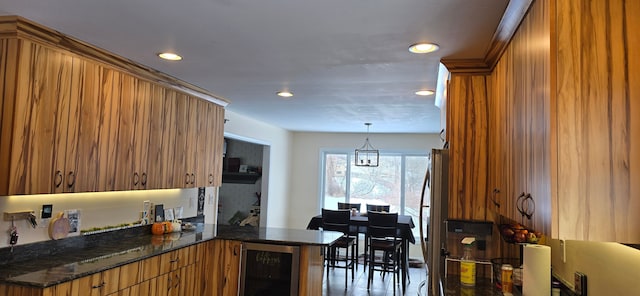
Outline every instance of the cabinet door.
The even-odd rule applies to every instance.
[[[157,277],[160,273],[160,264],[162,256],[155,256],[141,261],[141,280],[143,281],[147,281]]]
[[[637,28],[640,24],[635,16],[640,14],[640,5],[635,1],[587,1],[585,5],[578,1],[557,1],[556,18],[564,21],[558,22],[557,75],[557,84],[554,119],[556,120],[555,135],[557,142],[553,147],[557,176],[554,181],[554,238],[627,243],[640,243],[640,155],[640,59],[637,54],[640,50]]]
[[[141,262],[135,262],[120,267],[118,283],[118,291],[138,284],[143,281],[142,280],[141,270],[140,265],[141,267]]]
[[[164,145],[163,139],[165,124],[171,118],[167,118],[165,112],[165,104],[169,103],[165,98],[165,89],[156,85],[151,85],[150,101],[149,130],[148,161],[148,171],[147,189],[161,189],[166,188],[163,177],[168,163],[164,161],[166,147]]]
[[[78,152],[76,156],[76,170],[72,177],[76,176],[72,183],[74,191],[81,192],[98,191],[98,183],[100,160],[100,154],[98,144],[100,138],[101,130],[104,129],[104,104],[106,103],[101,102],[100,87],[102,80],[102,70],[97,64],[86,61],[82,61],[83,73],[82,78],[80,112],[80,119],[78,127]]]
[[[134,176],[134,153],[135,131],[135,103],[137,100],[137,80],[128,75],[121,75],[120,87],[118,97],[120,101],[119,105],[118,120],[117,126],[118,130],[118,137],[116,151],[116,160],[115,179],[114,190],[133,190],[139,181],[139,176]]]
[[[192,160],[196,168],[196,179],[195,186],[200,187],[213,186],[209,184],[209,171],[211,166],[210,161],[209,152],[214,148],[212,144],[211,134],[208,130],[208,126],[209,122],[208,118],[209,114],[209,106],[211,103],[203,100],[195,99],[191,102],[197,104],[195,111],[197,116],[196,124],[196,132],[192,135],[193,139],[191,140],[197,143],[195,146],[194,156]]]
[[[101,109],[102,113],[98,113],[101,117],[98,137],[97,141],[99,149],[99,160],[98,191],[109,191],[116,190],[115,185],[115,178],[118,170],[117,165],[117,157],[116,153],[118,145],[118,122],[120,111],[120,98],[124,75],[120,72],[113,69],[104,67],[103,69],[102,94],[99,99],[102,105]]]
[[[181,188],[174,185],[177,183],[182,184],[184,181],[184,174],[176,176],[174,167],[176,162],[175,155],[177,139],[177,130],[176,125],[177,105],[176,92],[171,90],[165,90],[163,115],[164,119],[162,126],[162,156],[161,161],[163,162],[162,167],[162,181],[161,188]]]
[[[215,104],[209,103],[207,110],[207,148],[205,152],[207,168],[207,186],[211,187],[214,186],[221,186],[222,182],[222,159],[224,136],[224,108],[221,107]]]
[[[213,246],[213,251],[209,257],[211,269],[209,273],[210,278],[205,279],[208,281],[212,281],[213,285],[207,285],[206,290],[206,295],[237,295],[239,291],[241,242],[228,240],[215,240]]]
[[[53,187],[54,179],[54,149],[59,137],[64,136],[64,132],[58,134],[56,116],[62,110],[58,110],[58,102],[69,98],[69,94],[63,92],[68,91],[69,87],[60,87],[63,82],[69,83],[68,77],[61,79],[61,74],[68,72],[71,64],[69,60],[65,63],[61,54],[51,49],[28,42],[23,42],[21,47],[15,104],[13,112],[13,131],[9,180],[9,194],[29,194],[50,193]]]
[[[150,101],[152,89],[150,82],[140,80],[137,85],[137,94],[134,102],[135,120],[134,143],[133,150],[134,168],[133,166],[134,178],[133,182],[134,186],[134,189],[146,189],[148,181],[148,155],[150,136],[150,117],[151,105]]]
[[[188,143],[190,139],[188,135],[190,126],[190,122],[196,120],[196,118],[190,118],[190,97],[181,93],[176,93],[175,101],[176,107],[176,115],[174,123],[175,133],[174,144],[175,142],[175,148],[173,161],[174,169],[174,182],[173,186],[176,188],[183,188],[192,187],[192,177],[194,173],[190,171],[189,165],[187,159],[191,157],[189,147],[195,147],[196,143]]]
[[[74,280],[71,283],[71,295],[76,296],[103,296],[111,294],[118,291],[119,268],[115,268],[99,273],[97,273]]]

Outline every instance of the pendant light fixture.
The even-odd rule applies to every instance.
[[[367,136],[364,145],[359,148],[355,149],[355,165],[357,166],[374,167],[378,167],[379,159],[379,151],[372,146],[369,141],[369,128],[373,123],[365,123],[365,126],[367,126]]]

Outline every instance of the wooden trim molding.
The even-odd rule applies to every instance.
[[[503,16],[494,33],[488,50],[484,58],[474,59],[451,59],[443,58],[441,61],[451,73],[487,74],[491,72],[509,43],[533,2],[535,0],[511,0],[508,4]]]
[[[43,43],[67,50],[75,54],[95,60],[99,62],[104,63],[137,77],[157,83],[161,85],[219,105],[223,107],[229,104],[228,100],[220,96],[214,94],[207,90],[178,79],[174,77],[102,49],[77,39],[18,16],[0,16],[0,38],[21,38]]]

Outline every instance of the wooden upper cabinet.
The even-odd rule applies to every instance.
[[[199,101],[201,100],[188,96],[186,100],[188,105],[185,121],[186,128],[184,148],[185,172],[189,177],[187,181],[186,187],[194,187],[198,186],[197,181],[199,176],[197,174],[197,163],[204,155],[200,156],[198,153],[199,149],[198,146],[199,128],[200,126],[199,121],[201,116]],[[201,182],[200,185],[205,186]]]
[[[20,51],[17,65],[16,90],[6,90],[4,99],[7,100],[4,108],[2,152],[10,156],[7,168],[9,168],[8,185],[0,194],[34,194],[56,192],[68,192],[74,180],[74,160],[70,157],[75,151],[75,126],[77,122],[77,93],[74,88],[79,82],[80,62],[72,57],[33,43],[25,41],[12,40],[4,42],[11,45],[7,50],[8,56]],[[7,91],[12,91],[14,96],[6,96]]]
[[[133,157],[133,189],[147,189],[149,171],[148,158],[148,154],[150,138],[150,122],[151,102],[152,84],[146,81],[139,80],[137,84],[137,91],[134,102],[134,109],[135,113],[134,122]]]
[[[118,131],[117,146],[116,145],[115,179],[114,190],[129,190],[135,188],[134,166],[135,166],[134,160],[135,124],[137,93],[137,81],[132,77],[124,74],[121,78],[120,88],[119,91],[120,109],[117,127]],[[139,183],[139,175],[137,180]]]
[[[0,28],[5,34],[0,40],[0,163],[4,164],[0,170],[0,196],[7,195],[149,189],[181,188],[219,185],[223,122],[220,114],[224,112],[225,101],[214,97],[203,90],[157,72],[153,72],[112,55],[108,61],[91,58],[103,56],[102,52],[81,42],[52,45],[43,33],[59,34],[20,18],[0,17],[5,22],[12,21],[29,25],[15,27],[7,26]],[[33,27],[43,30],[33,35]],[[212,151],[215,158],[209,159]]]
[[[51,148],[55,145],[58,134],[56,130],[56,112],[50,112],[58,108],[58,95],[61,91],[58,83],[63,65],[61,55],[45,48],[25,41],[21,46],[17,87],[14,109],[12,147],[10,161],[10,168],[9,194],[24,192],[33,194],[50,192],[53,187],[54,177],[53,161],[55,152]]]
[[[194,156],[197,156],[197,159],[194,159],[196,168],[196,178],[195,186],[200,187],[212,186],[210,183],[213,179],[209,172],[212,165],[210,162],[209,153],[214,148],[212,144],[213,140],[207,127],[209,123],[209,107],[206,101],[197,100],[197,129],[194,140],[196,144],[195,147]]]
[[[209,167],[207,175],[207,186],[221,186],[222,182],[223,153],[224,137],[224,115],[225,109],[220,106],[212,104],[208,104],[208,122],[207,126],[208,138],[212,146],[208,148],[206,153]]]
[[[553,148],[557,171],[554,187],[554,238],[629,243],[640,243],[640,58],[640,40],[637,32],[640,22],[636,16],[640,14],[640,3],[636,1],[556,1],[557,37],[557,76],[555,94],[555,144]]]
[[[151,85],[149,101],[150,108],[149,115],[149,141],[147,153],[147,159],[148,163],[147,172],[147,180],[146,189],[159,189],[166,188],[163,176],[165,172],[165,166],[169,165],[164,160],[166,148],[163,141],[164,127],[168,119],[165,119],[165,109],[164,105],[169,103],[165,98],[165,89],[156,85]]]

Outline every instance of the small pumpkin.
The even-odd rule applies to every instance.
[[[152,234],[157,235],[161,235],[163,234],[172,232],[173,228],[171,222],[165,222],[157,222],[153,224],[151,228]]]

